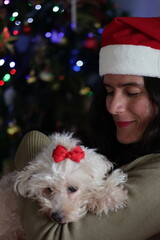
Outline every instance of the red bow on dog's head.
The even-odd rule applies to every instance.
[[[60,162],[66,159],[66,158],[70,158],[72,161],[79,162],[84,158],[85,154],[81,147],[79,146],[77,146],[69,151],[64,147],[61,145],[57,145],[57,146],[53,151],[52,156],[54,159],[56,163]]]

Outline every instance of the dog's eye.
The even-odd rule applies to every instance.
[[[47,189],[46,187],[46,192],[51,193],[54,191],[49,187]]]
[[[50,187],[46,187],[48,188],[45,188],[43,192],[45,197],[50,198],[52,196],[53,192],[53,191]]]
[[[77,191],[78,189],[78,187],[73,186],[69,186],[68,188],[67,186],[67,190],[69,193],[73,193]]]

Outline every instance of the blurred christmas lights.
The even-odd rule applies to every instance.
[[[76,65],[80,67],[83,66],[83,61],[79,60],[76,62]]]
[[[93,93],[89,87],[85,87],[81,89],[80,88],[79,94],[82,95],[87,95],[92,96],[93,94]]]
[[[19,14],[18,12],[13,12],[12,15],[15,19]]]
[[[9,5],[10,4],[10,0],[4,0],[4,5]]]
[[[35,10],[39,10],[43,7],[39,4],[35,5]]]
[[[0,86],[3,86],[5,84],[4,80],[0,80]]]
[[[9,66],[12,68],[14,68],[16,64],[15,65],[15,61],[14,63],[13,61],[9,63]]]
[[[50,38],[51,42],[54,43],[58,43],[62,42],[63,36],[64,38],[64,33],[63,32],[59,32],[55,30],[54,29],[51,33]],[[49,36],[49,32],[47,35]]]
[[[13,33],[14,37],[15,36],[19,34],[19,31],[18,30],[14,30]]]
[[[15,19],[15,17],[11,16],[10,19],[10,20],[12,23]]]
[[[16,73],[16,69],[11,69],[10,72],[11,75],[14,75]]]
[[[29,23],[33,23],[34,19],[33,21],[33,18],[29,17],[31,18],[28,18],[27,22]]]
[[[0,66],[3,66],[5,62],[5,60],[4,59],[0,59]]]
[[[19,17],[19,11],[14,9],[11,15],[10,20],[14,25],[12,29],[12,33],[15,37],[21,33],[30,34],[32,30],[32,24],[35,20],[36,14],[34,12],[41,10],[45,5],[45,0],[28,0],[28,6],[32,9],[30,13],[22,22],[21,19],[16,20],[17,17]],[[84,48],[95,51],[99,47],[98,43],[97,34],[101,36],[103,29],[100,22],[97,21],[93,24],[97,31],[89,31],[86,35],[86,39],[84,39],[82,43]],[[50,39],[51,43],[55,44],[67,45],[69,40],[68,35],[64,32],[59,29],[51,28],[47,32],[43,34],[44,37]],[[79,51],[78,49],[72,49],[71,52],[71,56],[69,61],[71,69],[75,72],[78,72],[82,70],[82,66],[85,65],[83,61],[78,59]],[[9,65],[10,68],[2,78],[0,86],[4,85],[4,82],[10,81],[12,75],[14,75],[17,71],[15,68],[16,62],[10,62]],[[70,6],[71,20],[70,19],[72,25],[74,23],[77,24],[77,4],[76,6],[77,0],[71,0]],[[64,12],[64,7],[62,3],[58,4],[55,4],[51,9],[53,13],[61,12],[60,13]],[[42,71],[42,72],[38,74],[42,77],[39,78],[46,79],[43,81],[49,81],[53,77],[52,73],[47,73]],[[29,84],[30,83],[37,81],[37,80],[34,74],[32,74],[25,78]],[[10,32],[9,34],[8,28],[5,28],[5,39],[10,37]],[[10,0],[3,0],[4,5],[8,5],[11,3]],[[5,64],[5,59],[0,59],[0,67]],[[113,13],[113,11],[108,10],[107,13],[110,17]],[[75,28],[71,27],[73,31],[78,26],[73,27]],[[50,22],[50,19],[46,21]]]
[[[58,12],[60,8],[58,6],[54,6],[53,8],[53,12]]]
[[[74,64],[73,69],[75,72],[79,72],[81,69],[79,66],[75,65]]]
[[[21,132],[21,130],[19,126],[17,125],[15,119],[13,122],[9,122],[7,130],[8,135],[11,135],[12,136]]]
[[[17,25],[18,27],[21,23],[21,21],[17,20],[15,22],[16,27]]]
[[[10,80],[11,79],[11,75],[7,73],[8,74],[5,74],[3,78],[4,82],[6,82]]]
[[[46,38],[50,38],[52,34],[50,33],[52,32],[46,32],[45,35]]]

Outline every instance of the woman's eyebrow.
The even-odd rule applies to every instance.
[[[141,87],[144,85],[136,82],[128,82],[126,83],[119,84],[116,86],[121,87],[130,86]],[[105,87],[109,87],[112,88],[113,86],[104,82],[105,83],[103,83]]]

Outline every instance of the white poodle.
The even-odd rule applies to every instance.
[[[79,139],[73,138],[71,133],[64,133],[62,134],[56,133],[51,136],[51,144],[43,149],[41,153],[26,166],[22,171],[13,173],[3,177],[0,183],[0,240],[11,240],[25,239],[18,214],[17,199],[17,195],[38,201],[40,208],[40,213],[46,214],[52,220],[62,224],[77,221],[85,215],[89,211],[92,213],[101,215],[103,211],[106,215],[109,210],[116,210],[125,206],[127,199],[127,191],[122,184],[127,181],[127,175],[123,173],[120,169],[113,170],[113,165],[103,156],[92,149],[87,148],[81,145]]]

